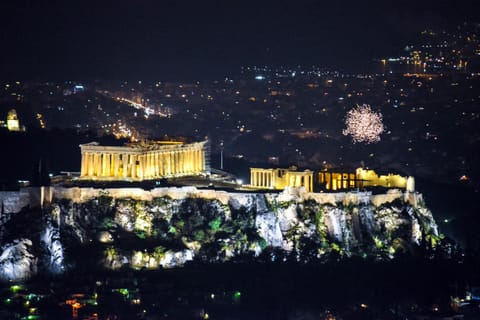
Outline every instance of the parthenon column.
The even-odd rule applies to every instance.
[[[175,152],[172,152],[173,166],[173,173],[175,176],[178,172],[178,161],[177,152],[173,151]]]
[[[165,175],[169,175],[170,174],[169,171],[170,162],[169,161],[169,154],[168,152],[164,152],[163,156],[165,164],[164,169],[165,167]]]
[[[101,167],[100,154],[96,152],[94,154],[94,171],[93,175],[95,176],[99,176],[101,172]]]
[[[106,153],[105,155],[104,153],[105,166],[105,170],[104,175],[106,176],[110,176],[111,172],[110,173],[111,163],[111,155],[110,153]]]
[[[154,177],[155,175],[155,162],[154,153],[150,153],[149,156],[149,175],[150,177]]]
[[[191,163],[190,150],[188,149],[183,151],[184,153],[184,173],[188,174],[189,173],[191,172],[190,167]]]
[[[164,157],[165,167],[164,165],[165,171],[165,175],[170,175],[170,154],[169,152],[165,152],[163,156]]]
[[[139,159],[139,155],[135,154],[134,156],[133,154],[133,168],[132,173],[133,171],[132,177],[134,178],[138,178],[139,176],[139,163],[140,163]]]
[[[86,153],[82,153],[81,173],[81,177],[82,176],[88,175],[88,154]]]
[[[122,154],[122,177],[125,178],[127,177],[128,163],[128,154],[124,154],[126,153]]]
[[[157,176],[156,156],[156,152],[152,153],[151,154],[151,176],[153,177]]]
[[[160,176],[164,176],[165,174],[165,169],[164,171],[165,165],[164,154],[163,152],[159,152],[158,157],[159,174]]]
[[[173,171],[173,167],[172,154],[171,152],[167,152],[166,154],[167,164],[167,175],[172,175]]]
[[[151,154],[151,166],[152,164],[151,171],[151,175],[155,177],[156,176],[158,175],[157,156],[157,152],[155,152]]]
[[[171,175],[173,171],[172,170],[172,159],[171,152],[166,152],[165,156],[167,161],[167,175]]]
[[[195,149],[194,149],[192,150],[191,151],[191,172],[193,173],[197,173],[197,154]]]
[[[113,156],[113,175],[114,177],[118,177],[119,175],[119,170],[120,162],[119,157],[120,157],[118,153],[115,153]]]
[[[155,152],[153,155],[153,174],[155,177],[159,176],[159,175],[158,168],[159,170],[158,163],[158,152]]]
[[[185,174],[188,170],[188,161],[187,152],[188,151],[182,150],[182,172]]]
[[[102,153],[99,158],[100,160],[100,176],[104,176],[105,174],[106,169],[105,166],[105,155],[106,154]]]
[[[184,157],[183,168],[184,168],[183,171],[184,173],[188,173],[190,171],[189,169],[190,163],[189,152],[190,154],[189,150],[183,150],[183,159]]]
[[[129,165],[128,176],[132,178],[135,178],[136,174],[136,163],[135,154],[130,154],[129,157]]]
[[[150,177],[151,173],[151,155],[152,154],[148,153],[144,155],[144,170],[143,177]]]
[[[158,151],[156,151],[153,156],[154,162],[154,168],[153,172],[155,177],[158,177],[159,175],[159,155]]]
[[[178,168],[178,172],[176,173],[180,174],[183,173],[183,152],[181,151],[177,151],[177,158]]]
[[[192,164],[193,160],[192,157],[192,153],[190,149],[189,149],[185,151],[185,171],[186,173],[190,173],[192,172],[191,167],[192,169]]]
[[[87,156],[85,153],[82,153],[81,156],[81,176],[84,176],[86,174],[87,162],[86,160]]]
[[[105,166],[106,162],[105,159],[105,155],[106,154],[102,153],[99,155],[100,165],[100,172],[99,176],[104,176],[105,174],[106,169]]]
[[[161,164],[161,169],[162,167],[161,174],[164,176],[168,175],[168,164],[167,153],[164,151],[162,151],[161,156],[161,160],[160,158]]]
[[[199,169],[199,159],[198,150],[193,150],[193,172],[198,173]]]
[[[139,175],[140,179],[143,179],[145,175],[145,161],[146,155],[139,155]]]
[[[178,173],[181,174],[183,173],[183,152],[181,151],[177,151],[178,155],[178,159],[179,169]]]
[[[192,151],[192,171],[193,173],[197,173],[197,171],[198,171],[196,167],[197,159],[197,153],[195,149],[193,150]]]
[[[180,173],[180,172],[179,153],[178,151],[174,151],[174,159],[175,173],[176,175]]]
[[[87,173],[89,177],[93,176],[94,164],[94,160],[93,153],[87,153],[88,157],[88,164]]]

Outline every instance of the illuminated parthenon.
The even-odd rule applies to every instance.
[[[161,178],[198,175],[210,173],[207,150],[207,141],[193,143],[189,143],[165,141],[151,141],[147,142],[131,143],[124,146],[102,146],[95,142],[80,145],[82,158],[81,163],[81,179],[90,180],[117,180],[138,181]]]

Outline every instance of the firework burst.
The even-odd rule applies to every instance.
[[[381,113],[374,112],[369,105],[364,104],[362,105],[358,105],[349,111],[347,114],[345,122],[346,128],[341,132],[345,135],[351,135],[353,143],[364,143],[368,144],[375,143],[380,141],[380,136],[384,131],[383,118]]]

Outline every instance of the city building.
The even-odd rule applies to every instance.
[[[11,109],[8,113],[7,118],[7,127],[9,131],[21,131],[21,129],[18,117],[15,109]]]
[[[396,174],[389,173],[386,175],[378,175],[375,171],[362,168],[358,168],[353,172],[338,172],[322,171],[318,172],[318,180],[315,181],[315,185],[320,187],[321,190],[336,191],[355,189],[361,189],[375,187],[394,188],[403,189],[409,192],[415,192],[415,181],[413,176],[403,176]],[[298,171],[296,167],[292,167],[287,169],[281,168],[250,168],[250,187],[258,189],[267,189],[282,190],[287,187],[304,187],[307,192],[313,192],[314,181],[313,180],[314,174],[312,170]]]
[[[129,143],[124,146],[102,146],[95,142],[80,145],[82,158],[81,163],[81,174],[80,178],[86,180],[100,180],[113,181],[117,180],[136,181],[158,179],[172,177],[189,176],[210,174],[209,155],[208,141],[197,142],[193,143],[187,143],[176,141],[143,141],[136,143]]]
[[[359,188],[374,187],[397,188],[404,189],[410,192],[415,191],[415,184],[414,177],[410,176],[406,177],[396,174],[389,173],[386,175],[378,175],[375,171],[362,168],[357,168],[355,173],[349,172],[336,172],[322,171],[318,173],[319,183],[321,185],[327,190],[345,190]]]
[[[260,168],[250,168],[250,186],[255,188],[264,189],[271,189],[282,190],[288,187],[304,187],[307,192],[313,192],[313,171],[307,170],[298,172],[296,167],[292,167],[287,169],[281,168],[272,168],[268,169]]]

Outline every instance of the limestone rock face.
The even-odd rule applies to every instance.
[[[32,251],[32,240],[23,238],[21,239],[17,239],[10,243],[3,245],[1,249],[2,251],[0,257],[0,278],[6,280],[19,280],[28,279],[36,273],[37,269],[37,260]]]
[[[64,263],[64,251],[58,227],[54,227],[51,221],[47,221],[44,229],[40,236],[41,242],[44,248],[46,253],[44,257],[43,257],[46,265],[46,269],[50,272],[54,274],[59,274],[63,272],[65,268]]]
[[[266,241],[267,246],[276,247],[281,247],[283,242],[283,236],[281,231],[278,217],[272,212],[269,211],[257,213],[256,218],[255,225],[258,235]]]
[[[36,226],[39,241],[32,241],[27,237],[17,240],[0,239],[2,246],[0,253],[0,279],[15,279],[28,277],[37,271],[37,260],[40,269],[54,274],[64,272],[66,268],[87,268],[98,267],[110,269],[131,268],[136,270],[180,267],[190,262],[207,263],[235,260],[283,261],[287,259],[301,262],[318,261],[326,262],[354,256],[369,257],[380,260],[391,260],[398,254],[425,255],[431,256],[439,249],[442,238],[431,212],[425,206],[420,194],[396,192],[373,196],[368,193],[357,193],[313,194],[294,189],[287,189],[281,193],[229,193],[222,191],[207,190],[165,188],[149,192],[135,190],[130,199],[126,191],[115,191],[113,197],[111,192],[88,190],[89,197],[54,198],[50,206],[40,216],[44,217]]]

